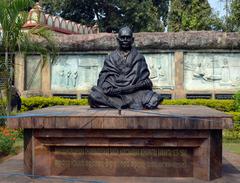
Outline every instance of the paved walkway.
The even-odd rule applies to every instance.
[[[190,178],[166,178],[144,177],[89,177],[83,176],[85,177],[42,177],[33,179],[24,175],[23,172],[23,153],[22,153],[9,159],[0,164],[0,182],[3,183],[33,183],[31,182],[38,183],[61,183],[65,182],[86,183],[161,183],[205,183],[205,181],[201,181],[196,179]],[[223,177],[210,182],[213,183],[240,183],[240,155],[235,154],[227,152],[223,152]]]

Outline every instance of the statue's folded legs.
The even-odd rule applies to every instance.
[[[152,109],[157,108],[158,105],[163,101],[163,97],[161,95],[154,92],[150,90],[143,90],[130,94],[114,96],[114,97],[105,95],[101,88],[100,88],[96,86],[92,88],[92,91],[89,96],[89,101],[90,107],[94,108],[105,107],[103,106],[108,107],[120,109],[130,108],[131,109],[144,109],[144,108],[148,109]]]

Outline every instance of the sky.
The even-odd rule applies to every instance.
[[[220,17],[225,15],[225,2],[220,0],[208,0],[211,6],[214,10],[219,12]]]

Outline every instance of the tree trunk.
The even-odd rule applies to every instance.
[[[11,111],[11,66],[9,62],[10,62],[9,59],[9,51],[10,50],[6,49],[5,54],[5,66],[7,74],[7,79],[8,77],[6,84],[6,89],[7,105],[7,115],[10,115]]]

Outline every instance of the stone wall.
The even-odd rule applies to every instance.
[[[156,32],[158,33],[134,33],[136,47],[142,50],[150,49],[157,50],[170,50],[168,49],[178,50],[187,49],[185,50],[214,49],[219,49],[240,50],[240,33],[228,33],[208,31],[191,31],[187,32],[167,33]],[[60,50],[64,52],[69,51],[87,51],[112,50],[116,48],[117,44],[115,39],[117,35],[116,34],[100,33],[101,34],[79,35],[65,35],[61,36],[55,38],[59,45]]]
[[[147,61],[151,74],[150,76],[153,82],[155,90],[166,95],[167,97],[176,98],[216,98],[222,98],[230,96],[240,88],[240,33],[208,32],[204,31],[202,32],[157,33],[138,33],[134,34],[135,40],[135,45],[144,55]],[[15,75],[15,84],[22,93],[27,96],[36,95],[65,95],[69,97],[83,97],[87,95],[91,86],[95,84],[103,63],[104,57],[117,47],[116,34],[98,33],[100,34],[76,35],[68,35],[56,36],[56,42],[59,48],[59,56],[52,65],[49,60],[47,64],[42,65],[41,57],[36,55],[28,55],[24,58],[21,54],[16,56]],[[43,40],[35,40],[45,44]]]

